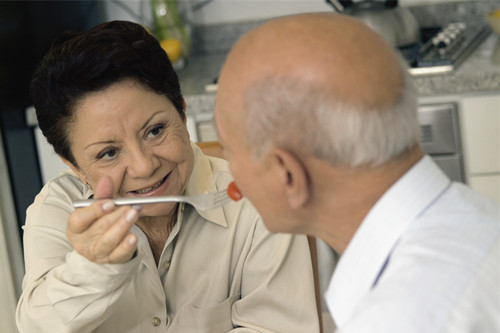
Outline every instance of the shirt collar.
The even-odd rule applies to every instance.
[[[194,161],[193,170],[188,181],[184,195],[193,195],[212,192],[218,190],[215,179],[211,162],[209,158],[203,154],[201,150],[196,144],[192,144],[194,155]],[[193,206],[198,214],[208,221],[224,227],[228,227],[222,206],[218,206],[210,210],[200,210],[195,206]],[[177,221],[168,238],[164,248],[162,254],[179,232],[183,221],[185,203],[180,203],[178,209]],[[140,255],[151,252],[148,241],[146,236],[137,225],[133,225],[132,230],[139,238],[138,246]],[[158,271],[152,255],[143,259],[146,266],[153,272]]]
[[[223,189],[217,187],[216,180],[214,175],[211,161],[207,156],[203,154],[200,148],[196,144],[192,143],[192,147],[194,152],[194,164],[192,173],[188,181],[184,195],[194,195],[222,190]],[[209,210],[201,210],[194,206],[199,215],[209,221],[222,226],[227,227],[227,224],[223,208],[219,205]]]
[[[378,201],[370,211],[356,232],[342,255],[331,280],[326,295],[328,306],[339,329],[346,322],[353,313],[357,304],[370,290],[392,250],[412,221],[416,219],[450,183],[449,179],[437,166],[429,156],[425,156],[394,184]]]

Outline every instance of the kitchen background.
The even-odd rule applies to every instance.
[[[0,262],[0,320],[3,332],[15,332],[14,317],[15,306],[20,293],[23,273],[22,244],[22,228],[26,209],[45,182],[64,168],[38,131],[28,91],[30,77],[36,65],[48,48],[52,39],[65,29],[84,30],[104,21],[118,19],[132,20],[153,28],[152,0],[128,0],[90,1],[0,1]],[[421,27],[444,28],[455,22],[466,23],[468,34],[463,37],[470,45],[460,58],[454,59],[452,70],[442,65],[439,73],[414,74],[421,95],[419,113],[422,129],[422,142],[425,148],[452,178],[464,182],[484,194],[500,202],[500,36],[488,31],[484,14],[500,7],[500,0],[485,1],[401,0],[398,5],[411,11]],[[179,0],[179,10],[191,35],[191,51],[184,61],[176,63],[183,92],[187,100],[190,134],[194,140],[209,141],[217,139],[212,120],[217,75],[231,46],[242,34],[267,19],[286,14],[316,11],[333,11],[332,6],[321,0]],[[334,266],[334,256],[320,241],[320,282],[324,285]]]

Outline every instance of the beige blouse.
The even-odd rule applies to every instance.
[[[102,265],[91,262],[73,250],[65,235],[67,219],[73,209],[70,202],[77,199],[87,198],[92,194],[74,174],[67,172],[54,179],[45,186],[28,209],[24,237],[26,274],[23,281],[23,292],[15,315],[20,332],[170,332],[256,332],[311,333],[319,331],[309,250],[306,237],[269,233],[255,210],[247,200],[232,202],[204,213],[189,205],[179,205],[178,220],[163,250],[158,267],[155,262],[145,234],[134,225],[132,231],[139,236],[138,255],[127,263]],[[226,188],[232,179],[225,160],[205,156],[194,144],[195,165],[186,190],[186,195],[208,192]]]

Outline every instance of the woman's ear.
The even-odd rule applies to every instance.
[[[60,155],[59,156],[59,157],[62,161],[65,164],[70,167],[73,172],[77,175],[84,184],[88,184],[88,182],[86,178],[79,168],[69,161]]]
[[[308,202],[310,195],[310,181],[307,170],[301,160],[297,156],[290,152],[279,148],[274,148],[271,153],[275,158],[280,170],[282,184],[284,187],[286,198],[291,208],[296,209],[300,208]]]

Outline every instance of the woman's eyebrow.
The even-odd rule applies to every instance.
[[[144,130],[147,126],[152,120],[155,116],[163,112],[163,111],[160,110],[152,114],[144,123],[140,129],[140,130]],[[115,142],[116,141],[110,140],[106,140],[104,141],[100,141],[91,143],[83,148],[86,149],[87,149],[92,146],[96,145],[107,144],[111,144]]]
[[[110,140],[105,140],[107,141],[102,141],[94,142],[84,147],[84,151],[85,150],[92,146],[97,145],[105,144],[109,145],[107,144],[112,144],[116,141]]]
[[[140,130],[144,130],[151,121],[156,115],[165,112],[160,110],[161,111],[158,111],[154,113],[145,121],[143,125],[140,129]]]

